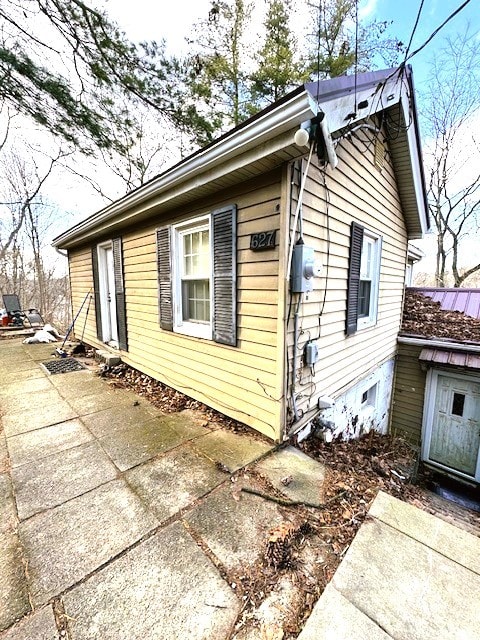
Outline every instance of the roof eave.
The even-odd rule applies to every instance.
[[[244,126],[238,127],[208,146],[192,155],[131,193],[116,201],[54,238],[52,245],[58,248],[68,248],[88,238],[93,230],[149,200],[154,196],[158,199],[161,194],[175,190],[189,190],[206,181],[210,181],[214,170],[223,166],[226,173],[229,169],[229,163],[253,150],[256,157],[271,152],[268,142],[288,133],[295,127],[316,115],[319,109],[307,91],[293,92],[290,99],[280,102],[275,108],[266,110],[257,117],[246,122]]]

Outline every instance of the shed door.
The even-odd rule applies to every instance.
[[[479,480],[480,418],[480,382],[465,377],[451,376],[447,374],[436,374],[436,384],[432,385],[432,390],[435,394],[430,429],[427,430],[428,450],[427,460]]]

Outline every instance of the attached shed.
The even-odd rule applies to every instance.
[[[95,314],[87,319],[85,341],[95,346],[119,351],[124,362],[279,441],[309,424],[321,412],[325,430],[350,435],[372,427],[385,430],[388,422],[396,348],[403,300],[408,240],[420,237],[429,227],[411,68],[405,67],[304,85],[192,156],[55,238],[55,246],[68,250],[73,307],[76,311],[89,290],[95,291]],[[83,328],[84,311],[78,321]]]
[[[400,336],[396,369],[394,399],[391,424],[393,432],[402,435],[421,448],[422,459],[429,465],[468,480],[480,482],[480,289],[411,288],[407,290],[403,324]]]

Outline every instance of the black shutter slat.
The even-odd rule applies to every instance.
[[[212,212],[213,246],[213,298],[214,302],[213,309],[213,339],[219,343],[236,346],[237,341],[236,320],[236,206],[229,207]]]
[[[159,307],[160,325],[162,329],[173,331],[173,310],[172,287],[171,262],[171,228],[167,226],[157,230],[157,264],[159,288]]]
[[[95,316],[96,322],[96,328],[97,336],[98,340],[103,341],[102,323],[101,314],[100,291],[99,273],[98,260],[98,251],[97,246],[93,246],[91,251],[92,261],[92,268],[94,287]]]
[[[351,222],[351,235],[349,265],[348,287],[347,300],[346,327],[346,334],[351,335],[357,331],[358,311],[358,304],[360,273],[361,259],[364,231],[364,227],[355,222]]]
[[[126,351],[128,347],[127,340],[126,300],[125,296],[123,270],[123,263],[122,238],[116,238],[112,240],[113,251],[114,271],[115,293],[118,337],[119,348]]]

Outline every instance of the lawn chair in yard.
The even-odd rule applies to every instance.
[[[44,326],[44,321],[39,311],[33,308],[26,310],[22,310],[18,296],[15,294],[3,295],[3,304],[8,316],[8,326],[23,327],[21,326],[35,327]]]

